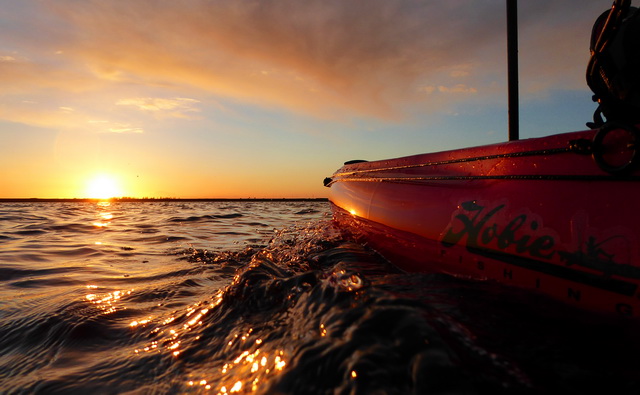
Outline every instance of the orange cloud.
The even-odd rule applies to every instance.
[[[485,97],[505,93],[495,87],[505,85],[504,3],[500,2],[477,3],[469,0],[434,2],[403,0],[331,0],[215,1],[193,0],[186,3],[166,0],[119,2],[106,0],[80,2],[60,0],[28,7],[47,7],[36,11],[48,15],[47,26],[32,25],[33,35],[19,38],[28,43],[29,53],[0,52],[0,80],[5,94],[41,93],[48,89],[57,92],[100,92],[118,89],[120,98],[165,97],[206,97],[216,101],[224,99],[329,118],[359,116],[382,118],[400,118],[406,102],[425,102],[432,111],[438,111],[441,106],[461,100],[466,95],[452,95],[447,99],[421,94],[430,89],[444,93],[480,93]],[[604,7],[588,4],[576,9],[575,5],[546,0],[522,4],[520,11],[522,92],[547,91],[551,89],[584,89],[584,66],[575,59],[586,58],[591,23]],[[129,105],[160,116],[193,117],[196,106],[166,109],[157,101],[142,108],[139,103]],[[28,59],[28,54],[47,54],[48,58]]]
[[[400,115],[397,103],[410,99],[413,83],[454,61],[458,63],[468,49],[481,44],[486,34],[476,34],[474,43],[454,43],[460,33],[429,22],[456,7],[405,1],[311,1],[303,2],[283,0],[271,2],[192,1],[188,5],[174,2],[131,2],[126,4],[107,2],[87,2],[68,7],[55,3],[56,11],[77,31],[64,52],[85,63],[98,78],[118,82],[170,87],[185,86],[224,97],[270,107],[280,107],[327,117],[354,114],[387,118]]]

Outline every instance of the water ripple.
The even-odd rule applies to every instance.
[[[595,393],[640,394],[637,323],[609,318],[605,320],[540,297],[492,283],[468,281],[441,274],[407,274],[396,269],[365,246],[346,241],[326,217],[326,203],[270,203],[266,202],[174,203],[150,203],[19,205],[0,205],[0,217],[13,219],[0,221],[0,309],[0,393],[318,393],[464,393],[491,394]],[[41,234],[15,234],[41,230]]]
[[[233,213],[229,214],[209,215],[194,216],[184,217],[174,217],[167,220],[173,222],[189,222],[206,221],[220,219],[233,219],[243,217],[243,214],[239,213]]]

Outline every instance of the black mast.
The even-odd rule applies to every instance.
[[[518,69],[518,40],[517,17],[517,0],[507,0],[507,41],[508,63],[508,103],[509,141],[515,140],[519,140],[519,128]]]

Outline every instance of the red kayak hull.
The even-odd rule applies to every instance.
[[[624,169],[613,176],[607,166],[620,169],[633,155],[626,140],[635,138],[625,131],[611,133],[595,145],[597,131],[584,131],[553,136],[388,160],[347,164],[337,171],[328,181],[335,222],[346,232],[369,245],[398,267],[409,272],[441,272],[528,288],[585,308],[637,317],[640,313],[640,178],[638,170]]]

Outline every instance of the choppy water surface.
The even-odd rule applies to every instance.
[[[343,239],[331,223],[327,202],[238,202],[54,203],[0,203],[0,392],[7,393],[406,393],[446,394],[595,393],[640,394],[640,345],[637,322],[586,314],[534,295],[490,283],[468,281],[437,274],[421,275],[400,273],[365,247]]]

